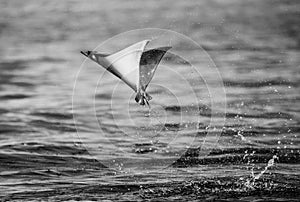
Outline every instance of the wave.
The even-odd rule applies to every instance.
[[[243,81],[225,80],[223,82],[224,86],[230,87],[234,87],[253,88],[257,88],[273,86],[285,86],[298,87],[300,83],[287,80],[279,77],[280,78],[275,78],[271,80],[266,79],[268,80],[254,81]]]

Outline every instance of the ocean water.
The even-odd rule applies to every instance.
[[[0,5],[0,160],[0,196],[2,201],[66,201],[70,200],[115,201],[300,201],[300,141],[299,137],[300,109],[300,56],[300,4],[297,0],[209,1],[129,1],[35,1],[1,0]],[[164,58],[148,88],[148,92],[154,98],[150,102],[151,110],[136,104],[131,89],[80,54],[80,50],[92,50],[111,37],[119,35],[97,48],[110,52],[142,40],[144,36],[156,36],[157,32],[147,28],[158,28],[181,33],[196,41],[203,48],[197,49],[175,40],[172,44],[180,54],[168,53]],[[178,56],[187,56],[200,73],[196,74],[191,66]],[[168,41],[171,36],[165,34],[161,42]],[[135,32],[117,35],[134,29],[144,29]]]

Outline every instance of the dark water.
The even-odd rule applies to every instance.
[[[198,3],[190,1],[149,1],[145,2],[137,1],[126,2],[122,1],[0,1],[0,58],[0,196],[2,200],[38,201],[103,200],[124,201],[128,200],[181,201],[213,200],[226,201],[300,201],[300,141],[299,137],[300,107],[299,100],[300,68],[300,4],[297,0],[276,1],[202,1]],[[214,60],[222,77],[226,92],[226,113],[212,113],[208,98],[204,92],[199,105],[175,104],[165,97],[166,90],[153,85],[149,90],[154,99],[153,106],[157,122],[143,129],[132,127],[123,117],[124,98],[131,90],[122,84],[116,96],[112,98],[110,93],[116,81],[107,75],[104,80],[104,87],[95,92],[96,114],[102,126],[101,135],[90,125],[91,115],[84,103],[93,97],[86,94],[76,97],[79,107],[74,116],[81,117],[74,126],[72,107],[73,85],[78,71],[84,59],[78,52],[83,49],[92,49],[110,37],[128,30],[149,27],[155,27],[173,30],[189,36],[203,47]],[[224,126],[220,121],[216,128],[221,135],[217,143],[208,155],[201,155],[201,145],[207,133],[210,117],[226,117]],[[91,81],[98,81],[102,69],[94,70],[95,64],[86,61],[91,70],[81,76],[80,85],[83,90],[95,89]],[[132,121],[146,123],[148,117],[140,118],[146,110],[134,104],[133,97],[130,102]],[[199,117],[197,130],[189,126],[195,123],[187,121],[188,126],[176,120],[178,113],[186,109],[191,109],[184,119]],[[108,167],[106,161],[125,159],[130,172]],[[183,153],[166,166],[158,166],[168,155],[187,145]],[[182,48],[184,53],[195,56],[196,65],[206,68],[206,61],[198,58],[194,51]],[[171,82],[167,73],[160,72],[156,79],[164,86]],[[168,146],[168,138],[174,131],[182,137],[172,147]],[[185,87],[179,85],[173,93],[180,98],[188,98]],[[110,102],[116,102],[116,111],[121,113],[113,117],[109,110]],[[159,113],[167,113],[172,122],[161,123]],[[117,41],[109,48],[117,49],[126,45],[128,41]],[[173,65],[176,71],[184,71],[184,64],[178,63]],[[109,137],[113,147],[103,142],[102,136]],[[191,138],[196,137],[192,147],[186,149]],[[208,77],[213,77],[208,69],[202,73]],[[99,148],[97,154],[92,153],[90,148]],[[112,123],[115,119],[118,123],[118,128]],[[139,136],[131,135],[140,130]],[[160,134],[153,133],[158,127]],[[76,130],[81,131],[79,140]],[[131,41],[139,41],[133,37]],[[128,136],[121,135],[125,132]]]

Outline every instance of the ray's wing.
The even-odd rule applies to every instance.
[[[143,53],[141,57],[140,66],[140,87],[144,92],[151,81],[158,66],[158,65],[165,54],[171,47],[161,47],[159,48],[148,50],[144,52]]]
[[[89,58],[90,58],[102,66],[110,72],[119,78],[136,92],[139,85],[139,73],[140,61],[141,57],[146,45],[148,44],[150,40],[145,40],[140,42],[139,42],[132,45],[115,53],[108,55],[96,53],[89,54]]]

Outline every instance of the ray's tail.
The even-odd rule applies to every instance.
[[[148,104],[146,105],[150,106],[149,103],[149,102],[152,98],[150,95],[143,91],[144,92],[139,91],[136,96],[135,99],[135,101],[141,105],[143,105]]]

